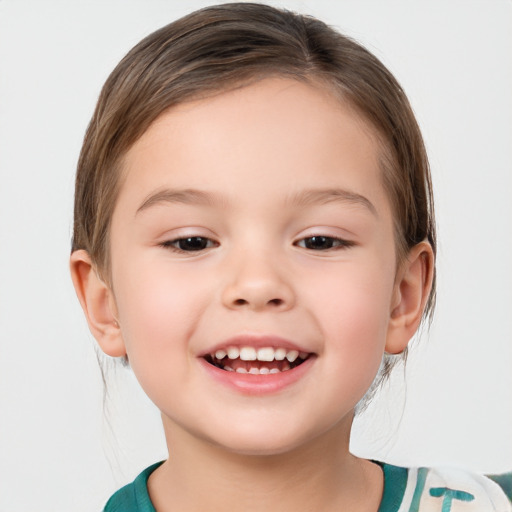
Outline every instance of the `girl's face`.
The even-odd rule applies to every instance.
[[[382,184],[378,144],[369,127],[353,111],[320,88],[285,79],[266,79],[256,84],[210,98],[183,104],[164,113],[128,152],[124,164],[125,177],[111,223],[112,280],[116,315],[129,361],[144,390],[162,412],[166,432],[187,434],[239,453],[262,454],[281,453],[333,432],[349,434],[353,408],[373,381],[389,338],[391,314],[397,300],[396,259],[391,208]]]

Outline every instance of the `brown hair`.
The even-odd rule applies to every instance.
[[[106,81],[85,137],[77,168],[72,250],[87,249],[98,270],[104,277],[109,268],[109,226],[120,187],[123,156],[158,116],[174,105],[231,88],[239,87],[269,76],[283,76],[324,85],[351,105],[375,128],[382,146],[383,179],[393,208],[398,258],[404,258],[411,247],[427,239],[435,253],[436,243],[432,189],[428,162],[421,134],[408,100],[398,82],[377,58],[356,42],[344,36],[317,19],[264,5],[248,3],[231,3],[198,10],[156,31],[144,39],[125,56]],[[428,316],[434,307],[435,282],[424,313]]]

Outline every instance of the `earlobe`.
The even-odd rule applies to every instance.
[[[126,352],[119,325],[116,319],[115,302],[111,289],[98,275],[89,255],[85,250],[78,250],[71,253],[70,264],[70,269],[74,287],[88,323],[91,332],[104,352],[113,357],[120,357],[125,356]]]
[[[399,271],[395,285],[385,350],[391,354],[397,354],[403,351],[418,328],[420,324],[425,306],[431,290],[434,270],[434,257],[432,249],[429,243],[425,241],[418,244],[411,249],[406,260]]]

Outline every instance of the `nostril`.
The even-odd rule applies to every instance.
[[[274,298],[267,301],[266,304],[269,306],[281,306],[286,302],[282,299],[278,298]],[[247,305],[251,302],[247,300],[242,298],[237,299],[232,303],[236,306],[245,306]],[[264,304],[263,302],[262,305]]]

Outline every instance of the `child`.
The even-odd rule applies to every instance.
[[[146,393],[161,411],[170,458],[152,466],[108,501],[105,511],[244,510],[303,511],[512,510],[500,486],[486,478],[461,472],[401,468],[352,456],[347,448],[355,409],[391,368],[390,354],[400,354],[434,304],[436,239],[429,169],[421,135],[408,102],[397,82],[378,60],[359,45],[316,20],[259,4],[229,4],[200,10],[165,27],[143,40],[123,59],[106,82],[84,141],[77,172],[74,233],[71,266],[73,281],[92,332],[105,354],[127,360]]]

